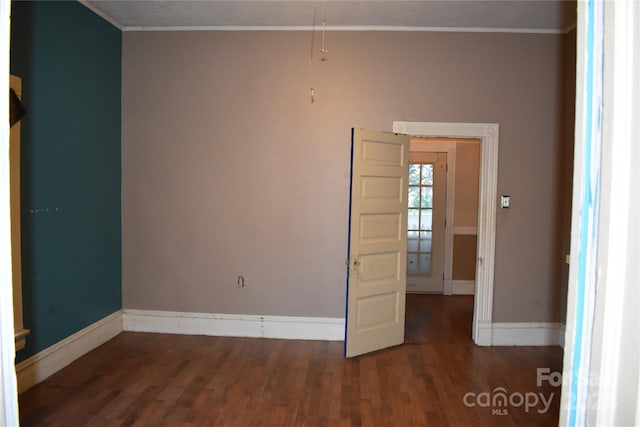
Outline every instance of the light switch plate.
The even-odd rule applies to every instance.
[[[501,208],[505,209],[510,207],[510,196],[506,195],[502,195],[501,198]]]

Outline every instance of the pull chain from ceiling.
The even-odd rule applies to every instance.
[[[313,74],[313,59],[314,55],[315,33],[316,28],[317,6],[317,0],[314,0],[313,5],[313,18],[311,30],[309,64],[309,75],[310,97],[310,102],[315,103],[315,96]],[[325,55],[328,51],[325,44],[326,22],[326,0],[323,0],[323,15],[322,44],[321,51],[322,55],[320,61],[326,61],[327,59]]]
[[[325,56],[325,54],[329,52],[326,48],[325,44],[326,22],[326,0],[323,0],[323,16],[322,43],[321,53],[322,53],[321,61],[325,61],[327,60]]]

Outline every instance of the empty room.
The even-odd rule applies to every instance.
[[[638,364],[627,357],[639,343],[630,326],[638,320],[633,283],[637,278],[637,198],[630,184],[639,176],[630,165],[636,158],[638,96],[637,47],[639,4],[562,1],[458,1],[334,0],[84,1],[19,1],[1,7],[10,95],[3,176],[6,232],[2,288],[3,421],[7,425],[183,425],[187,426],[338,425],[632,425],[638,421]]]

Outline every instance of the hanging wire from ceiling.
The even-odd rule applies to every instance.
[[[309,74],[310,96],[310,102],[313,103],[315,102],[314,95],[313,72],[313,58],[315,35],[315,30],[317,10],[317,0],[313,0],[313,18],[311,32],[310,44],[309,65]]]
[[[310,97],[310,102],[315,103],[315,95],[313,75],[313,68],[314,50],[317,14],[317,0],[313,0],[313,17],[311,30],[310,43],[309,66],[309,75]],[[326,48],[326,40],[325,36],[326,32],[326,0],[323,0],[322,36],[321,57],[320,61],[327,61],[326,54],[329,52]]]
[[[322,54],[321,61],[326,61],[327,59],[325,55],[329,52],[326,48],[325,42],[326,26],[326,0],[323,0],[323,17],[322,24],[323,22],[322,37],[322,45],[321,52]]]

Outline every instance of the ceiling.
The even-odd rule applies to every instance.
[[[79,0],[86,6],[123,30],[196,29],[214,29],[237,30],[264,29],[293,30],[309,29],[312,25],[315,5],[317,12],[316,25],[320,25],[326,9],[327,29],[364,30],[425,30],[434,29],[468,31],[567,32],[576,22],[576,1],[546,0],[506,0],[496,1],[474,0],[412,0],[208,0]]]

